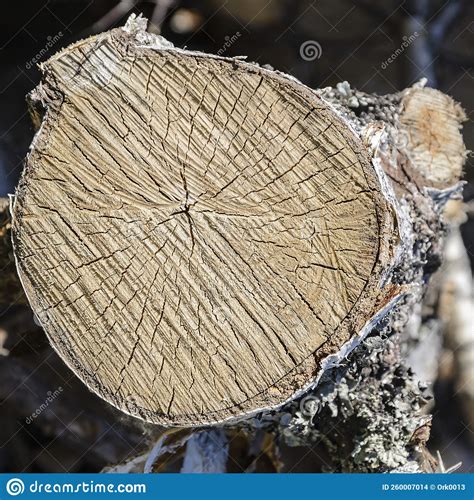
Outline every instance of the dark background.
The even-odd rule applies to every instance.
[[[401,1],[383,0],[175,0],[137,1],[79,0],[19,1],[2,2],[0,9],[0,197],[13,192],[34,132],[24,96],[38,84],[40,75],[33,60],[45,60],[61,48],[80,38],[123,24],[131,12],[142,13],[152,21],[151,30],[158,31],[178,46],[229,56],[247,55],[249,60],[268,65],[295,76],[311,87],[332,86],[345,79],[354,87],[366,92],[382,94],[396,92],[426,76],[429,84],[454,97],[465,108],[468,118],[472,118],[474,106],[474,1],[436,0]],[[150,431],[147,427],[128,419],[89,393],[64,366],[49,346],[42,332],[35,324],[28,307],[14,306],[0,312],[0,341],[8,334],[6,348],[12,355],[0,362],[0,471],[67,471],[92,472],[140,451]],[[473,470],[473,434],[458,412],[450,380],[447,376],[436,381],[432,451],[439,450],[449,465],[462,459],[464,471]],[[45,398],[46,394],[60,386],[64,389],[57,401],[29,425],[24,421]],[[302,471],[317,470],[315,457],[307,450],[295,450],[294,464],[287,470]],[[300,54],[301,44],[314,40],[322,47],[318,58],[308,62]],[[474,178],[469,157],[466,170],[465,200],[474,199]],[[474,252],[472,219],[463,226],[463,234],[472,263]],[[467,149],[474,149],[474,128],[471,120],[463,127]],[[419,35],[390,63],[385,63],[415,31]]]

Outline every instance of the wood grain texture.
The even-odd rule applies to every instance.
[[[467,119],[462,107],[449,96],[437,90],[428,88],[414,88],[407,91],[402,102],[402,112],[400,118],[401,129],[404,133],[406,138],[406,150],[418,174],[422,176],[422,184],[441,188],[452,185],[459,181],[467,154],[460,131],[462,122]]]
[[[393,234],[392,214],[364,148],[347,123],[309,89],[285,76],[236,60],[227,60],[179,50],[147,47],[137,41],[137,35],[120,29],[80,42],[54,56],[43,67],[44,79],[35,96],[48,110],[31,150],[14,205],[13,235],[18,271],[31,304],[58,353],[91,389],[122,410],[155,423],[189,425],[210,423],[279,405],[311,382],[325,357],[341,348],[373,315],[382,294],[380,282]]]

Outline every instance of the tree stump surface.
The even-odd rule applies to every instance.
[[[122,410],[146,420],[167,425],[193,425],[217,422],[281,404],[307,387],[321,369],[323,360],[341,349],[376,313],[386,294],[381,285],[397,234],[393,214],[365,146],[345,120],[313,91],[287,76],[244,62],[174,49],[141,30],[128,27],[93,37],[65,49],[42,65],[43,81],[31,97],[47,111],[31,149],[16,196],[13,213],[13,239],[19,275],[34,311],[61,357],[92,390]]]

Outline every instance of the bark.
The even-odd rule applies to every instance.
[[[11,220],[9,210],[9,200],[6,198],[0,198],[0,270],[1,274],[0,287],[0,304],[8,306],[15,304],[21,304],[26,302],[26,298],[24,295],[23,290],[19,281],[14,262],[13,251],[11,240]]]
[[[439,467],[425,449],[431,419],[421,411],[429,396],[406,362],[422,343],[425,331],[438,331],[440,321],[425,311],[432,306],[424,297],[428,280],[440,264],[446,227],[443,217],[446,203],[460,192],[459,178],[466,153],[459,130],[465,114],[450,98],[421,84],[391,96],[373,96],[352,90],[347,83],[314,92],[285,75],[237,60],[181,51],[144,31],[143,20],[132,17],[125,28],[97,36],[63,51],[42,67],[46,78],[33,97],[49,110],[32,148],[14,206],[14,240],[19,272],[32,306],[58,352],[91,389],[122,410],[152,422],[187,425],[213,423],[232,417],[222,428],[183,431],[176,442],[166,434],[147,458],[141,457],[117,470],[157,469],[164,452],[184,454],[184,470],[229,470],[224,455],[208,453],[217,441],[233,457],[225,443],[244,431],[249,436],[246,456],[265,456],[265,444],[314,445],[326,458],[321,467],[332,470],[377,471],[430,471]],[[269,462],[279,469],[277,449]],[[208,159],[206,146],[211,140],[214,148]]]

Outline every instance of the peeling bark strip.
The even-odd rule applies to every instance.
[[[22,304],[26,304],[26,299],[19,281],[15,267],[11,238],[11,220],[9,210],[9,198],[0,198],[0,271],[1,275],[0,284],[0,305]]]
[[[328,355],[337,353],[395,294],[393,286],[382,286],[391,267],[397,238],[389,186],[380,167],[372,163],[373,147],[364,146],[351,123],[313,91],[289,77],[244,62],[175,49],[162,39],[145,33],[142,20],[132,20],[126,26],[72,45],[42,65],[44,79],[32,97],[48,111],[31,149],[17,194],[13,216],[13,238],[19,274],[33,309],[43,325],[54,347],[82,380],[99,395],[122,410],[155,423],[189,425],[211,423],[278,406],[311,385]]]

